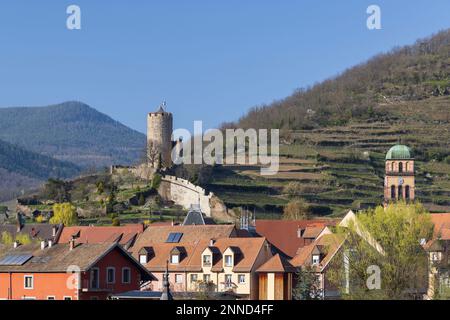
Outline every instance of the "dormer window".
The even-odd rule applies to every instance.
[[[232,267],[233,265],[233,256],[231,255],[225,255],[225,266],[228,267]]]
[[[142,264],[147,264],[148,260],[148,258],[147,254],[140,254],[139,257],[139,262]]]
[[[203,266],[206,267],[211,267],[212,263],[212,256],[210,255],[203,255]]]
[[[178,254],[172,254],[170,259],[170,263],[173,264],[179,264],[180,259],[178,258],[180,258]]]
[[[142,264],[147,264],[150,258],[150,255],[152,251],[152,248],[150,247],[143,247],[138,253],[139,262]]]
[[[320,262],[320,255],[316,254],[315,254],[313,255],[312,256],[312,265],[318,265]]]
[[[179,264],[181,260],[181,253],[183,252],[183,248],[181,247],[176,247],[172,249],[170,253],[170,263],[173,264]]]

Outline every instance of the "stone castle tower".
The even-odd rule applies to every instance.
[[[157,168],[169,168],[172,164],[171,154],[172,150],[172,145],[173,117],[171,113],[165,111],[166,104],[164,101],[156,112],[152,112],[148,114],[147,123],[147,160],[150,166]]]
[[[384,192],[385,203],[398,200],[413,201],[415,198],[415,176],[414,159],[409,148],[403,145],[396,145],[389,150],[386,156],[386,163],[385,172],[386,170]]]

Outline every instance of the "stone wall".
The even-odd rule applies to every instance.
[[[213,196],[213,193],[206,193],[205,189],[202,188],[193,184],[187,180],[167,175],[162,178],[160,189],[159,191],[161,196],[166,200],[172,201],[176,204],[181,206],[186,209],[189,209],[192,204],[200,204],[201,211],[207,216],[211,218],[211,206],[210,201]]]

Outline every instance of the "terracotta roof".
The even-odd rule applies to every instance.
[[[80,235],[77,239],[77,243],[112,243],[117,242],[127,247],[132,245],[138,234],[142,233],[144,230],[143,224],[131,224],[133,225],[116,226],[83,226],[65,227],[62,232],[60,237],[58,243],[68,243],[73,235]]]
[[[33,244],[20,246],[16,248],[11,248],[0,253],[0,260],[9,255],[23,255],[27,254],[32,255],[32,258],[22,265],[18,266],[4,265],[0,265],[0,272],[37,272],[41,273],[52,272],[67,272],[69,266],[77,265],[81,271],[87,271],[109,252],[113,250],[120,250],[120,252],[133,261],[136,266],[150,279],[155,278],[144,268],[128,253],[119,245],[115,243],[103,243],[99,244],[78,244],[71,251],[68,244],[56,244],[41,251],[40,244]]]
[[[191,243],[178,244],[170,243],[159,243],[151,244],[144,249],[148,252],[151,252],[149,258],[148,262],[145,266],[148,270],[156,272],[163,272],[166,267],[166,261],[169,260],[171,252],[174,248],[178,248],[181,252],[180,260],[178,264],[169,264],[169,272],[183,271],[200,272],[202,269],[202,262],[201,258],[202,254],[206,248],[210,248],[213,253],[213,262],[212,271],[219,272],[222,270],[223,262],[223,254],[227,248],[232,248],[235,255],[235,265],[233,269],[234,272],[246,272],[251,270],[255,265],[257,256],[266,243],[264,238],[223,238],[215,241],[212,247],[210,241],[201,240]],[[138,253],[142,248],[135,245],[133,248],[133,255],[138,259]]]
[[[32,239],[47,240],[52,240],[56,242],[60,234],[63,227],[62,225],[52,224],[27,224],[23,225],[18,233],[18,226],[14,224],[8,224],[6,225],[0,225],[0,237],[3,232],[6,232],[10,234],[14,237],[18,234],[28,234]],[[53,237],[53,228],[55,228],[56,233]]]
[[[234,237],[236,233],[234,225],[212,225],[190,226],[184,226],[180,225],[172,226],[156,226],[150,225],[145,231],[138,236],[133,247],[141,248],[153,244],[165,243],[171,233],[182,233],[182,236],[179,242],[185,244],[194,243],[200,240],[206,240],[223,238]]]
[[[324,228],[323,226],[307,226],[304,231],[302,235],[303,238],[312,239],[313,239],[317,238]]]
[[[256,233],[266,238],[274,246],[287,256],[294,257],[298,249],[304,246],[308,243],[305,239],[304,235],[307,230],[307,237],[319,234],[326,226],[335,226],[340,220],[324,219],[316,219],[314,220],[256,220]],[[300,230],[300,238],[299,235],[299,228]]]
[[[345,239],[341,236],[334,234],[326,234],[317,239],[312,243],[300,249],[296,256],[289,262],[295,267],[304,267],[312,265],[312,256],[313,252],[319,252],[323,254],[323,256],[317,268],[322,271],[325,268],[342,245]]]
[[[272,272],[295,272],[295,267],[293,267],[291,263],[284,258],[278,254],[277,254],[271,258],[260,267],[257,270],[257,272],[267,273]]]
[[[444,240],[450,240],[450,213],[444,213],[440,214],[431,214],[431,219],[434,225],[434,236],[435,238],[439,237]]]

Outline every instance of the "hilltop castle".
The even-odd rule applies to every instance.
[[[154,168],[168,168],[172,166],[172,150],[175,145],[176,147],[177,153],[180,153],[182,148],[182,143],[181,138],[174,142],[172,139],[173,123],[173,117],[171,112],[165,112],[166,104],[164,101],[159,107],[157,111],[149,113],[147,119],[147,161],[148,165]]]

